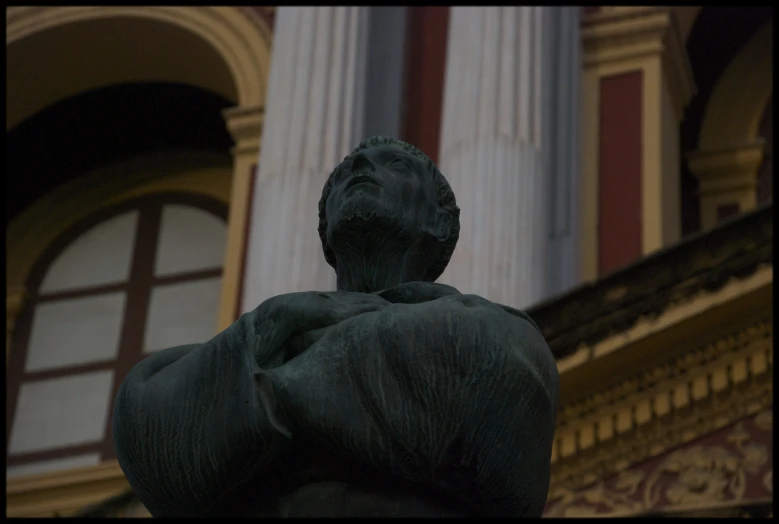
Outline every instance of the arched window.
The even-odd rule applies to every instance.
[[[107,209],[79,223],[53,243],[33,269],[27,282],[30,296],[15,333],[8,367],[7,396],[7,477],[96,464],[115,457],[110,430],[110,416],[114,397],[124,377],[137,362],[155,350],[182,344],[206,341],[215,334],[226,233],[227,206],[198,195],[167,194],[144,197]]]

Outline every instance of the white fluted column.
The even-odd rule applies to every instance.
[[[363,108],[367,27],[367,7],[279,7],[275,20],[273,52],[258,177],[254,187],[243,289],[242,312],[250,310],[271,296],[297,291],[335,289],[335,274],[324,258],[318,234],[318,204],[322,188],[330,172],[362,138]]]
[[[581,137],[580,103],[582,95],[581,74],[582,70],[581,7],[551,7],[550,20],[552,68],[549,88],[552,118],[550,125],[550,144],[545,150],[548,161],[550,186],[549,261],[546,291],[541,298],[567,291],[581,281],[582,265],[579,243],[581,236],[578,226],[580,209]]]
[[[565,231],[565,213],[572,214],[571,195],[572,141],[564,135],[578,132],[564,127],[574,125],[578,85],[570,70],[578,67],[578,51],[572,57],[574,41],[578,47],[578,25],[563,21],[579,17],[575,8],[543,7],[453,7],[451,11],[442,128],[440,169],[453,186],[461,212],[460,240],[449,265],[440,281],[454,286],[466,293],[476,293],[491,300],[516,307],[526,307],[546,297],[559,269],[550,264],[551,252],[570,250],[570,246],[552,248],[551,238],[556,234],[575,240],[575,236]],[[555,88],[558,82],[576,82],[568,91]],[[559,33],[564,30],[570,32],[563,42]],[[565,142],[564,147],[555,149],[554,143]]]

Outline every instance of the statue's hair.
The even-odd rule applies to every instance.
[[[442,242],[442,250],[441,255],[434,265],[428,269],[427,277],[432,281],[438,278],[444,270],[450,260],[459,236],[460,225],[459,220],[459,210],[452,189],[433,161],[420,150],[412,145],[390,137],[374,136],[362,142],[333,170],[324,186],[319,204],[319,222],[318,231],[322,244],[326,261],[334,268],[336,268],[336,258],[327,241],[326,201],[331,191],[336,175],[345,167],[345,163],[361,151],[372,147],[389,145],[399,148],[420,159],[425,161],[426,170],[433,178],[436,188],[439,206],[452,216],[450,232]]]

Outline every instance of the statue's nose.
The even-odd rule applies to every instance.
[[[355,172],[374,173],[373,164],[363,153],[358,153],[354,158],[352,166],[352,171]]]

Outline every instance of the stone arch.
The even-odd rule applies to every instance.
[[[128,82],[172,82],[195,86],[218,94],[236,105],[222,112],[227,128],[237,144],[233,151],[232,194],[244,194],[248,191],[259,148],[271,54],[273,8],[210,6],[70,6],[66,7],[6,7],[7,106],[6,131],[34,114],[69,97],[92,89]],[[246,213],[246,203],[238,199],[230,208],[228,253],[225,265],[225,304],[235,302],[242,247],[241,239]],[[7,333],[11,331],[25,291],[8,289]],[[19,279],[7,277],[9,286]]]
[[[757,204],[758,174],[764,158],[765,146],[764,140],[758,136],[760,124],[772,94],[772,21],[768,20],[732,60],[720,77],[712,92],[705,109],[699,133],[698,150],[687,155],[690,172],[699,180],[700,222],[703,230],[710,229],[720,222],[738,214],[754,209]]]
[[[712,151],[741,146],[756,141],[759,124],[772,92],[772,23],[769,21],[736,56],[721,76],[708,102],[702,122],[699,141],[699,151]]]
[[[8,62],[7,130],[46,106],[80,92],[112,83],[142,80],[176,81],[193,84],[216,92],[235,102],[238,107],[261,107],[264,102],[270,60],[271,30],[265,19],[252,8],[227,7],[132,6],[84,6],[80,7],[7,7],[6,42]],[[67,46],[52,46],[52,36],[57,35],[77,45],[80,39],[102,25],[110,24],[117,42],[121,40],[126,45],[140,45],[144,42],[165,42],[169,46],[158,46],[144,57],[143,63],[113,63],[103,71],[86,57],[79,56],[79,69],[68,73],[67,78],[56,78],[47,89],[30,90],[31,84],[39,84],[44,71],[29,68],[34,66],[50,68],[63,53],[68,54]],[[198,60],[207,60],[229,73],[229,79],[221,78],[201,67]],[[100,46],[82,46],[78,50],[100,57]],[[187,50],[198,48],[192,53],[176,53],[176,45],[186,45]],[[148,68],[150,78],[143,78],[143,67]],[[37,92],[43,92],[35,97],[29,94]],[[177,67],[171,68],[172,59]]]

